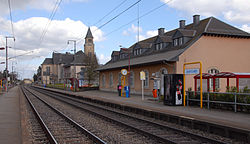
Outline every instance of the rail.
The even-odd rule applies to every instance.
[[[64,118],[75,127],[85,134],[89,139],[93,140],[94,143],[99,144],[106,144],[106,142],[105,142],[101,139],[85,128],[80,125],[69,117],[64,114],[60,111],[55,108],[42,99],[36,96],[36,94],[29,90],[30,89],[25,88],[26,90],[37,98],[49,107],[59,115],[63,117]]]
[[[24,91],[24,87],[21,87],[21,89],[23,93],[31,107],[40,125],[44,131],[48,139],[51,144],[57,144],[57,142],[54,137],[51,133],[50,131],[42,119],[40,115],[31,101],[27,95],[28,94]]]
[[[250,93],[231,93],[213,92],[203,92],[203,104],[207,105],[208,110],[209,109],[212,107],[209,105],[214,104],[224,104],[233,106],[234,112],[237,112],[237,108],[238,106],[245,107],[247,111],[250,111]],[[199,91],[193,92],[195,91],[186,91],[187,95],[187,105],[192,102],[200,102],[199,96],[200,98],[200,93]]]

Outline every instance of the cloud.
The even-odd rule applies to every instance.
[[[142,27],[138,27],[133,24],[132,23],[131,27],[126,30],[124,30],[122,34],[126,36],[130,36],[131,34],[135,34],[136,33],[137,35],[138,31],[138,29],[141,34],[142,30],[143,32]]]
[[[146,39],[147,37],[143,35],[139,35],[139,41]],[[138,35],[135,36],[136,40],[138,40]]]
[[[40,60],[42,62],[45,57],[51,56],[53,51],[60,52],[63,50],[70,51],[68,50],[73,48],[73,44],[67,45],[67,41],[74,39],[84,38],[87,32],[88,27],[80,21],[75,21],[68,18],[61,20],[54,20],[52,21],[42,42],[40,40],[41,35],[43,30],[45,26],[48,21],[48,18],[40,17],[34,17],[18,21],[13,23],[14,27],[15,34],[16,40],[14,44],[12,39],[8,39],[8,46],[12,46],[12,49],[9,49],[9,57],[20,56],[16,58],[19,60],[26,61]],[[10,25],[10,21],[2,18],[0,18],[0,47],[5,46],[5,35],[11,32]],[[94,25],[91,29],[94,38],[94,42],[104,41],[103,32],[99,29],[98,29]],[[77,50],[83,49],[83,43],[77,43]],[[5,58],[5,53],[0,52],[0,59]],[[37,68],[41,63],[36,63]],[[1,67],[0,70],[3,70],[3,67]]]
[[[232,11],[227,11],[229,12],[225,12],[224,15],[224,16],[227,20],[232,21],[238,23],[250,23],[250,14],[248,13],[249,14],[244,14],[244,15],[241,13],[236,13]]]
[[[104,54],[99,54],[101,55],[98,55],[99,62],[100,64],[104,64],[108,62],[111,58],[110,56],[104,56]]]
[[[124,30],[122,34],[123,35],[125,36],[129,36],[129,32],[125,30]]]
[[[80,21],[75,21],[68,18],[64,20],[53,20],[47,31],[47,32],[43,39],[42,44],[40,40],[44,27],[48,21],[48,19],[43,17],[33,17],[25,20],[21,20],[14,23],[14,27],[16,39],[16,47],[23,50],[36,50],[41,49],[40,52],[46,51],[46,52],[54,50],[58,51],[66,45],[68,39],[79,39],[79,37],[84,37],[86,34],[88,27]],[[100,29],[96,30],[96,27],[91,27],[92,33],[94,37],[95,42],[101,41],[104,40],[103,33]],[[4,19],[0,18],[0,28],[1,30],[5,30],[10,33],[11,31],[9,23],[9,21]],[[2,41],[1,39],[0,42]]]
[[[125,29],[122,33],[122,35],[127,36],[134,35],[137,42],[138,38],[138,29],[140,33],[139,38],[140,41],[150,37],[152,37],[158,34],[158,30],[151,30],[147,31],[144,35],[143,32],[143,31],[142,27],[139,27],[139,28],[133,24],[132,23],[131,27],[126,30]]]
[[[151,30],[147,31],[143,36],[143,34],[139,35],[139,41],[152,37],[157,35],[158,34],[158,30]],[[138,35],[135,36],[136,40],[138,40]]]
[[[36,0],[11,0],[10,3],[11,1],[11,6],[12,10],[18,10],[33,9],[37,9],[52,10],[54,5],[57,0],[44,0],[40,1]],[[8,0],[2,0],[0,1],[0,5],[1,13],[4,14],[5,14],[9,12],[8,5]]]
[[[245,25],[242,25],[241,29],[249,33],[250,33],[250,25],[249,27],[246,23]]]
[[[148,37],[152,37],[157,35],[158,34],[158,30],[150,30],[146,32],[146,36]]]
[[[57,1],[58,0],[11,0],[11,6],[12,10],[19,10],[34,9],[45,10],[49,11],[53,10],[54,6]],[[8,13],[9,12],[8,5],[8,0],[1,0],[0,3],[0,7],[1,11],[0,15],[4,15]],[[91,0],[66,0],[65,3],[70,2],[87,2]]]
[[[250,7],[249,0],[220,0],[215,2],[210,0],[173,0],[168,3],[167,2],[170,0],[160,0],[165,3],[166,2],[168,6],[183,12],[186,16],[186,13],[193,15],[195,14],[199,14],[207,17],[210,16],[222,16],[226,19],[233,22],[244,23],[249,23],[250,21],[250,13],[249,15]]]

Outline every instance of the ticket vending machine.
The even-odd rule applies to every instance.
[[[167,74],[165,75],[164,76],[164,105],[183,105],[183,74]]]

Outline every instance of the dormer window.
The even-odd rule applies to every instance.
[[[178,39],[174,39],[174,46],[177,46],[178,44]]]
[[[127,57],[127,54],[123,53],[121,54],[120,55],[120,59],[123,59]]]
[[[115,61],[117,60],[117,56],[112,56],[112,60]]]
[[[156,50],[159,50],[159,46],[160,48],[159,44],[156,44]]]
[[[134,52],[135,57],[137,55],[143,54],[142,53],[142,49],[135,49]]]
[[[164,44],[162,43],[157,43],[156,46],[156,50],[160,50],[163,49]]]
[[[183,37],[179,38],[179,45],[182,45],[183,43],[183,38],[181,38]]]

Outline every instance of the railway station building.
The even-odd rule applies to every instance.
[[[146,79],[143,84],[145,93],[151,95],[154,87],[154,83],[151,79],[157,76],[160,80],[160,93],[164,95],[164,89],[163,74],[183,74],[183,63],[202,61],[202,72],[213,75],[220,72],[246,73],[250,73],[250,34],[219,20],[218,18],[211,17],[201,20],[199,15],[193,15],[193,23],[186,25],[184,20],[180,20],[178,28],[165,32],[164,28],[158,28],[158,35],[138,42],[132,45],[128,48],[123,48],[118,51],[113,51],[111,55],[111,60],[97,70],[100,72],[99,78],[100,90],[109,91],[117,91],[117,85],[121,84],[121,69],[130,69],[130,83],[131,93],[140,94],[142,90],[142,83],[140,79],[140,71],[144,71]],[[226,89],[227,81],[223,79],[216,79],[216,90],[224,92]],[[192,88],[194,91],[194,75],[186,75],[186,88]],[[250,85],[250,80],[240,80],[239,85]],[[186,68],[199,68],[199,65],[191,65]],[[231,85],[235,85],[235,80],[230,80]],[[203,85],[206,86],[205,80]],[[128,85],[128,81],[126,81],[126,85]]]

